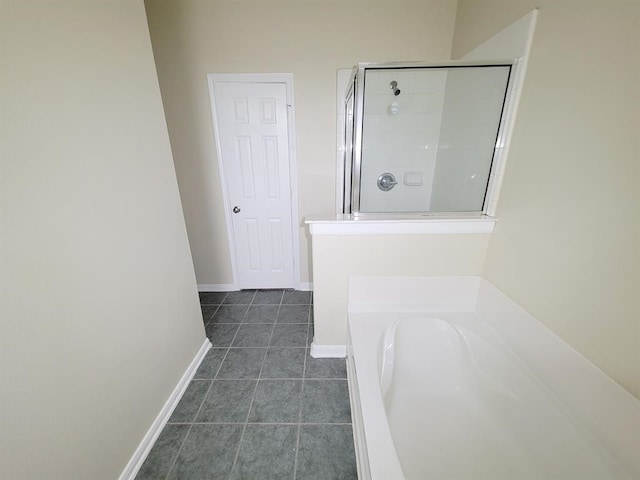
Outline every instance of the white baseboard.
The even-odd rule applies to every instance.
[[[299,290],[302,291],[313,291],[313,283],[311,282],[302,282],[301,281]]]
[[[210,341],[206,337],[203,344],[157,416],[121,474],[118,480],[134,480],[143,463],[181,398],[189,384],[193,378],[200,364],[211,347]]]
[[[198,284],[198,292],[222,292],[235,291],[240,290],[239,287],[233,284]]]
[[[311,357],[316,358],[346,358],[347,349],[346,345],[319,345],[312,341],[310,352]]]

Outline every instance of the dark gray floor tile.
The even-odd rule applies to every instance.
[[[307,344],[310,346],[314,339],[314,324],[310,322],[309,326],[307,340]]]
[[[283,290],[258,290],[253,300],[254,305],[260,304],[264,304],[279,305],[281,302],[283,294]]]
[[[214,314],[218,307],[217,305],[202,305],[201,308],[203,319],[203,321],[205,324],[209,322]]]
[[[351,423],[350,407],[347,380],[305,380],[303,397],[302,418],[302,423]]]
[[[168,478],[172,480],[201,479],[227,479],[232,469],[243,429],[242,425],[193,425],[187,437]]]
[[[248,309],[248,305],[220,305],[211,319],[211,323],[241,323],[244,319]]]
[[[274,329],[272,338],[269,346],[292,347],[301,347],[307,345],[307,336],[308,324],[276,324]]]
[[[311,304],[311,291],[296,291],[286,290],[283,297],[282,304],[303,304],[307,305]]]
[[[249,417],[249,422],[256,423],[295,423],[299,421],[300,403],[300,398],[302,385],[302,381],[298,380],[260,380],[257,387],[254,400]]]
[[[227,348],[212,348],[207,353],[200,365],[193,379],[214,379],[227,351]]]
[[[288,348],[279,347],[268,349],[266,358],[260,378],[302,378],[306,350],[303,348]]]
[[[279,306],[277,305],[251,305],[244,320],[245,323],[275,323],[278,312]]]
[[[192,422],[206,395],[210,385],[211,385],[211,381],[205,380],[192,380],[183,395],[168,421],[168,423],[183,423]]]
[[[174,425],[168,424],[163,429],[135,478],[137,480],[154,480],[166,478],[183,442],[189,431],[190,425]]]
[[[256,292],[255,290],[244,290],[240,291],[229,292],[224,299],[223,304],[251,304]]]
[[[242,324],[239,329],[235,339],[232,345],[234,347],[266,347],[269,343],[273,326],[270,324]]]
[[[308,323],[309,319],[310,305],[282,305],[278,313],[277,320],[278,323]]]
[[[207,336],[211,342],[213,347],[226,347],[230,346],[237,332],[240,325],[238,324],[215,324],[211,322],[206,326],[205,331]]]
[[[297,426],[281,425],[248,425],[243,435],[237,460],[230,477],[231,480],[247,480],[251,479],[262,480],[276,480],[291,479],[293,475],[296,449],[297,433]]]
[[[307,354],[307,358],[305,368],[305,378],[338,378],[345,379],[347,378],[346,369],[346,360],[343,358],[314,358]]]
[[[201,305],[218,305],[222,303],[226,295],[226,292],[199,292],[199,296]]]
[[[258,379],[265,356],[266,348],[231,348],[228,353],[218,374],[218,378],[233,379],[247,379],[251,378]]]
[[[239,423],[245,422],[251,403],[256,384],[256,380],[214,380],[209,392],[196,419],[196,422]]]
[[[357,475],[352,430],[351,425],[302,425],[300,430],[296,480],[357,480]]]

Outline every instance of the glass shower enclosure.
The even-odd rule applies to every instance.
[[[501,140],[503,119],[514,62],[502,62],[427,64],[379,64],[361,63],[354,69],[344,101],[345,135],[343,183],[343,213],[351,213],[355,216],[372,213],[429,214],[461,213],[484,214],[495,151]]]

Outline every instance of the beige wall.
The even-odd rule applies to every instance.
[[[243,1],[217,0],[146,0],[146,6],[167,120],[198,282],[202,284],[231,284],[232,278],[206,77],[206,73],[238,73],[289,72],[295,74],[296,121],[299,205],[300,218],[311,214],[333,213],[335,208],[336,103],[335,98],[336,69],[350,67],[360,61],[449,59],[456,4],[456,0],[336,1],[251,0]],[[301,225],[302,282],[310,280],[309,240]]]
[[[2,68],[0,98],[2,154],[0,176],[2,236],[1,252],[0,415],[0,477],[4,479],[117,479],[145,433],[205,340],[193,271],[142,1],[127,0],[63,1],[2,0],[0,22]]]
[[[414,235],[313,236],[314,286],[314,343],[321,346],[334,345],[345,345],[347,341],[347,320],[348,286],[350,276],[431,276],[480,275],[482,271],[490,234],[423,234]]]
[[[543,0],[514,2],[509,0],[459,0],[452,56],[458,57],[538,5],[540,11],[498,209],[499,221],[491,238],[483,275],[621,384],[640,398],[640,304],[637,299],[640,282],[640,146],[639,137],[640,113],[640,1],[599,1]]]

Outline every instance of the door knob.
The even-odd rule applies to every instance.
[[[240,207],[236,206],[234,206],[233,209],[233,213],[239,213],[241,211]]]

